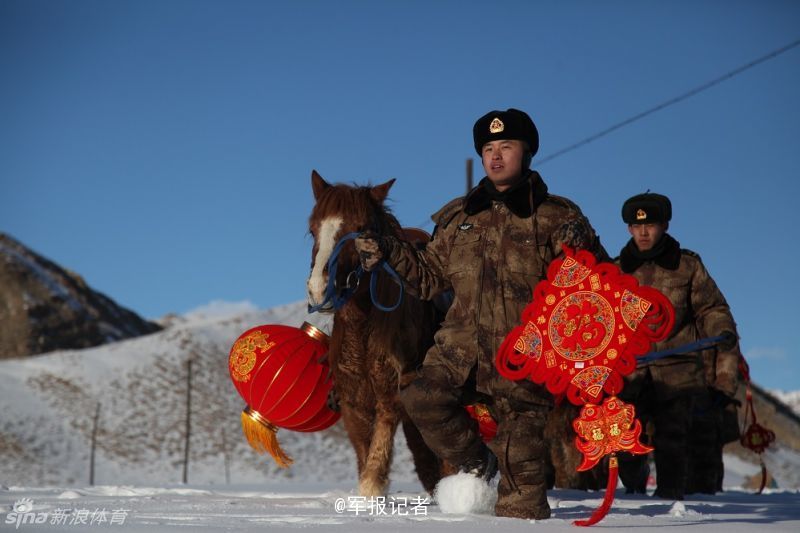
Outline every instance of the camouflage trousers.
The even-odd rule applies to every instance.
[[[643,427],[653,427],[653,436],[643,434],[643,441],[655,447],[654,455],[656,470],[657,486],[655,495],[667,499],[683,500],[689,469],[691,419],[694,400],[694,394],[671,394],[664,396],[655,393],[656,389],[649,372],[643,375],[643,381],[627,388],[619,396],[624,400],[633,403]],[[649,472],[647,455],[633,455],[622,453],[619,457],[619,467],[620,479],[629,492],[644,493]]]
[[[695,396],[692,414],[692,422],[689,440],[690,457],[686,489],[687,494],[699,493],[712,494],[723,490],[722,486],[724,477],[723,448],[725,444],[738,439],[739,435],[738,421],[735,405],[726,400],[722,394],[710,389]]]
[[[488,405],[493,418],[498,422],[498,433],[488,445],[497,458],[500,475],[496,515],[529,519],[541,519],[550,517],[550,509],[546,498],[547,484],[547,451],[544,441],[544,431],[549,408],[538,404],[526,404],[513,403],[503,398],[479,398]],[[419,376],[400,392],[400,398],[409,416],[417,426],[427,445],[442,459],[456,466],[471,464],[480,459],[485,448],[479,434],[477,422],[466,412],[464,406],[476,399],[469,383],[461,387],[453,387],[446,367],[426,365],[419,371]]]

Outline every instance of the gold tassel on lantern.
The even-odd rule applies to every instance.
[[[287,468],[293,463],[293,459],[284,452],[279,443],[276,434],[279,429],[248,406],[241,414],[241,418],[244,435],[251,446],[257,453],[269,453],[280,467]]]

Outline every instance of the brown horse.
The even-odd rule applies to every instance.
[[[418,477],[426,491],[431,492],[440,478],[441,465],[439,459],[425,444],[417,429],[406,415],[397,395],[399,388],[412,380],[433,340],[433,334],[441,318],[432,304],[405,294],[397,310],[386,312],[377,309],[371,301],[368,274],[357,285],[353,275],[359,263],[353,243],[348,241],[341,249],[338,258],[335,287],[353,287],[351,298],[335,311],[330,343],[329,357],[343,422],[357,457],[360,495],[377,496],[385,494],[388,487],[394,437],[398,423],[402,423],[408,445],[412,453]],[[384,203],[394,179],[376,187],[329,184],[317,172],[312,171],[312,188],[316,202],[309,220],[309,229],[314,238],[311,273],[307,283],[309,307],[323,304],[328,283],[328,262],[336,243],[346,234],[371,229],[381,234],[404,238],[403,229]],[[384,306],[398,300],[399,285],[384,273],[373,273],[379,277],[376,297]],[[323,311],[334,312],[327,304]]]

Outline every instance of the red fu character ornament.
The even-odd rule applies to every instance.
[[[639,286],[637,279],[621,272],[617,266],[609,263],[598,263],[590,252],[582,250],[577,253],[565,246],[565,258],[553,260],[548,269],[548,278],[538,283],[533,292],[533,300],[522,313],[522,324],[508,334],[498,352],[495,363],[500,375],[512,380],[528,379],[536,383],[545,384],[553,395],[565,394],[573,404],[599,403],[605,393],[615,395],[622,390],[624,377],[636,368],[635,357],[647,353],[652,343],[665,339],[674,324],[674,311],[668,299],[653,287]]]
[[[340,414],[329,409],[327,405],[328,394],[333,386],[328,365],[324,358],[328,348],[328,335],[306,322],[300,328],[281,325],[262,325],[246,331],[235,341],[229,355],[229,370],[234,385],[247,405],[241,416],[243,431],[250,445],[259,453],[269,453],[280,467],[288,467],[293,461],[281,448],[276,435],[278,427],[303,432],[313,432],[328,428],[338,420]]]
[[[621,272],[617,266],[609,263],[598,263],[589,251],[575,251],[563,245],[564,257],[553,261],[548,268],[548,277],[537,284],[533,292],[533,300],[522,313],[522,323],[507,335],[497,354],[495,365],[501,375],[512,380],[528,379],[545,387],[556,396],[565,395],[574,405],[584,405],[580,416],[572,424],[577,433],[576,446],[585,455],[579,471],[590,469],[606,455],[611,454],[608,485],[603,503],[588,520],[576,521],[575,525],[588,526],[597,523],[606,515],[613,501],[618,474],[616,452],[621,451],[637,454],[648,453],[652,449],[640,443],[641,424],[634,418],[634,408],[615,397],[623,388],[623,377],[636,369],[636,358],[648,352],[653,344],[667,337],[674,325],[674,310],[669,300],[654,288],[639,285],[637,279]],[[611,397],[600,403],[606,393]]]

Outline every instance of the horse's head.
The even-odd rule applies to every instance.
[[[311,307],[321,304],[325,299],[326,288],[329,282],[328,275],[328,262],[334,249],[341,238],[350,233],[371,229],[383,233],[394,230],[397,226],[397,222],[383,204],[395,179],[377,186],[352,186],[340,184],[330,185],[316,171],[312,171],[311,182],[316,203],[309,219],[309,230],[314,239],[311,264],[311,272],[307,282],[308,303]],[[358,257],[352,242],[347,242],[340,251],[335,284],[340,291],[348,286],[348,275],[358,267]],[[332,311],[332,305],[329,301],[321,311]]]

